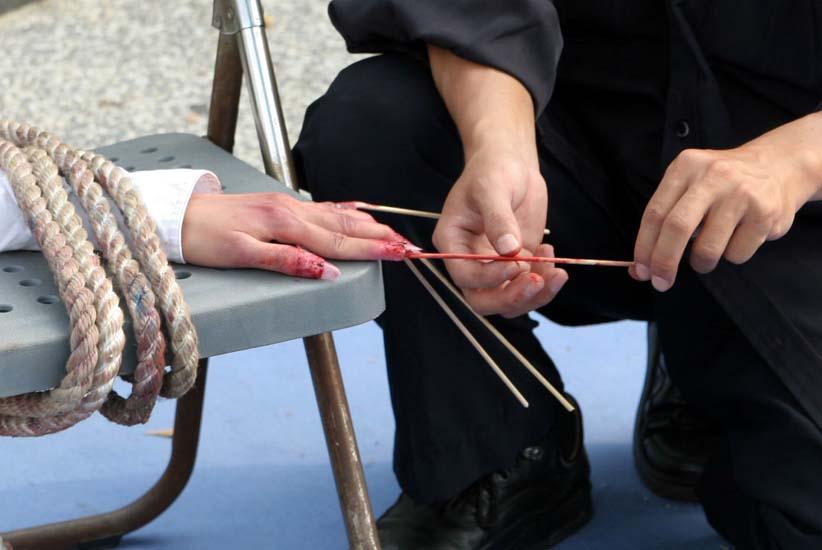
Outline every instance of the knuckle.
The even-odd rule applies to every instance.
[[[773,224],[771,232],[768,236],[769,240],[774,240],[782,237],[786,235],[789,231],[793,224],[794,219],[794,215],[784,218],[780,219],[775,223]]]
[[[348,237],[340,232],[331,232],[331,245],[332,249],[338,252],[343,250],[346,246],[348,241]]]
[[[653,273],[662,274],[670,274],[675,272],[677,268],[677,264],[674,258],[667,256],[656,255],[651,262],[651,268]]]
[[[684,149],[677,155],[672,164],[677,169],[678,169],[703,161],[703,152],[697,149],[689,148],[691,149]]]
[[[765,205],[758,195],[757,191],[754,186],[748,183],[742,183],[735,188],[734,192],[736,200],[746,203],[749,209],[754,213],[758,213],[763,209]]]
[[[693,230],[690,221],[681,212],[672,212],[666,219],[663,225],[665,229],[677,235],[690,234]]]
[[[721,247],[718,243],[710,242],[706,242],[704,243],[698,243],[693,247],[692,252],[693,255],[702,260],[711,261],[718,259],[721,255],[723,251]]]
[[[708,179],[714,180],[716,182],[726,181],[732,178],[735,173],[734,163],[726,159],[716,159],[710,163],[707,172]]]
[[[341,232],[347,235],[353,234],[357,227],[357,223],[354,218],[341,212],[338,216],[338,222]]]
[[[718,243],[699,243],[693,246],[691,253],[690,264],[698,272],[703,273],[710,270],[718,261],[722,256],[723,251]]]
[[[654,202],[649,202],[645,212],[645,221],[651,224],[658,225],[662,224],[665,219],[666,212],[664,210],[658,203]]]

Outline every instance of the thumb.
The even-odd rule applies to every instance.
[[[512,198],[503,187],[497,187],[483,194],[477,202],[485,233],[491,244],[500,255],[515,255],[520,251],[522,244],[520,227],[512,208]]]

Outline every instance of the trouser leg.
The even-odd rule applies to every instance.
[[[387,310],[380,320],[384,334],[389,382],[396,422],[395,469],[402,488],[419,502],[449,498],[484,474],[510,466],[521,448],[549,434],[559,408],[551,396],[475,321],[458,306],[463,319],[531,403],[530,409],[523,409],[440,310],[403,264],[385,263],[384,270]],[[309,109],[296,151],[297,162],[316,200],[356,200],[438,211],[463,167],[463,154],[458,134],[425,65],[402,56],[386,55],[354,64],[339,75],[326,94]],[[593,201],[576,179],[548,150],[540,149],[541,169],[549,188],[549,221],[557,253],[587,257],[630,258],[632,247],[625,224],[636,224],[638,215],[628,212],[617,191]],[[582,268],[568,268],[571,278],[559,298],[542,312],[560,323],[577,324],[650,317],[650,287],[632,281],[624,270]],[[494,325],[559,388],[562,384],[553,364],[532,333],[535,323],[527,317],[510,320],[492,318]],[[433,221],[386,215],[379,217],[425,249],[432,249]]]
[[[694,273],[684,268],[673,289],[656,300],[660,335],[672,377],[689,402],[715,419],[722,427],[725,436],[723,445],[707,466],[698,490],[708,520],[724,536],[740,549],[822,549],[822,477],[818,474],[822,459],[822,433],[746,338],[704,288]]]
[[[384,334],[389,383],[396,424],[394,468],[402,488],[418,501],[433,501],[451,497],[483,474],[512,464],[519,450],[550,431],[558,408],[553,398],[526,373],[504,348],[489,338],[486,331],[457,305],[461,317],[531,402],[529,410],[521,407],[402,263],[383,263],[387,309],[380,319]],[[406,57],[383,56],[359,62],[342,72],[325,95],[309,109],[296,151],[299,165],[315,200],[357,200],[439,211],[450,188],[462,170],[462,151],[456,130],[435,89],[427,67]],[[494,319],[496,325],[551,381],[562,386],[554,366],[531,332],[536,323],[526,318],[510,320]],[[379,217],[420,246],[431,249],[432,222],[405,217],[383,216]]]

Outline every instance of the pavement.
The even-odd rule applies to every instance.
[[[0,34],[3,43],[0,59],[0,112],[6,118],[22,121],[47,129],[77,148],[90,148],[144,135],[167,132],[205,133],[218,31],[211,26],[211,2],[204,0],[47,0],[27,4],[0,17]],[[299,134],[306,106],[325,91],[338,71],[358,58],[347,53],[342,39],[336,32],[326,16],[327,2],[320,0],[267,0],[262,3],[268,20],[267,31],[292,143]],[[261,168],[254,124],[245,91],[241,103],[235,152],[241,158]]]

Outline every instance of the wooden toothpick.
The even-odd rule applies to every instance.
[[[421,261],[431,273],[433,273],[464,306],[495,336],[517,359],[560,403],[567,411],[572,412],[575,410],[574,406],[570,403],[564,395],[560,392],[538,371],[534,365],[513,346],[503,334],[483,316],[477,313],[464,298],[462,294],[428,259],[422,258]]]
[[[404,262],[441,308],[467,339],[500,379],[523,406],[527,408],[530,405],[522,394],[505,374],[499,366],[470,332],[446,303],[425,278],[413,263],[409,260],[405,258]]]
[[[338,203],[341,208],[351,208],[361,210],[373,211],[397,214],[430,219],[440,219],[441,213],[383,205],[379,205],[358,201],[350,201],[352,202]],[[543,235],[549,235],[551,230],[545,229]]]
[[[585,259],[553,257],[513,256],[486,255],[480,254],[440,253],[415,252],[409,252],[406,257],[412,259],[456,259],[486,261],[514,261],[530,263],[540,262],[543,263],[566,264],[590,266],[629,267],[634,265],[633,261],[604,260],[600,259]]]

